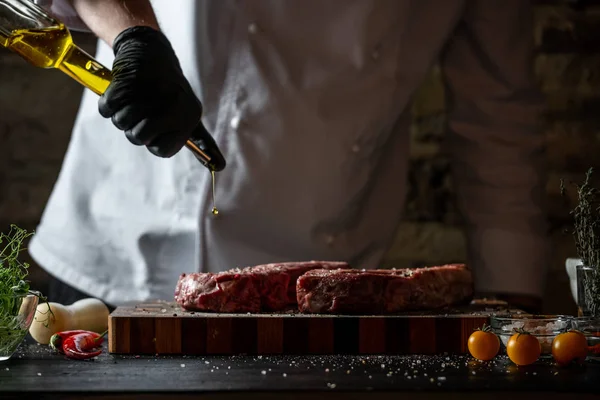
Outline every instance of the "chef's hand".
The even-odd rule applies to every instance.
[[[192,135],[204,145],[209,148],[207,152],[220,156],[218,162],[223,164],[216,167],[217,170],[224,166],[224,160],[211,136],[203,127],[200,121],[202,113],[202,105],[194,93],[183,73],[178,60],[169,41],[162,32],[146,26],[137,26],[126,29],[115,38],[113,45],[115,56],[113,67],[113,80],[99,101],[99,113],[106,118],[111,118],[114,125],[125,133],[128,140],[135,145],[145,145],[152,154],[161,157],[171,157],[181,149]]]

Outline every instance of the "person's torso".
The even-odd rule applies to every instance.
[[[312,259],[346,260],[361,268],[374,268],[393,238],[403,207],[409,143],[409,105],[410,97],[428,71],[462,13],[463,1],[331,0],[191,1],[153,0],[153,5],[165,34],[170,38],[188,79],[203,103],[205,123],[228,161],[226,169],[216,175],[216,202],[221,215],[213,217],[210,174],[185,148],[172,159],[157,159],[143,148],[132,146],[119,131],[97,113],[97,96],[85,93],[66,162],[39,230],[44,241],[67,239],[88,243],[67,256],[86,258],[87,272],[106,285],[129,288],[133,297],[161,297],[171,295],[180,272],[214,271],[267,262]],[[112,50],[100,43],[98,60],[112,66]],[[75,217],[80,225],[57,222]]]

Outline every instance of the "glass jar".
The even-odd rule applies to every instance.
[[[38,303],[38,296],[31,294],[0,296],[0,361],[4,361],[10,359],[24,339],[32,323]]]
[[[589,348],[589,352],[588,359],[596,360],[600,360],[600,318],[586,317],[581,317],[573,319],[572,323],[573,329],[577,330],[583,333],[586,337]]]
[[[581,317],[600,317],[600,271],[595,268],[582,265],[578,265],[576,268],[577,284],[577,294],[578,316]]]

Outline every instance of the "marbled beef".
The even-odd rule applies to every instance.
[[[243,268],[239,268],[217,273],[200,273],[182,274],[178,281],[175,292],[175,301],[185,309],[192,311],[207,311],[228,313],[241,312],[281,311],[291,306],[296,306],[296,280],[303,274],[313,269],[329,270],[339,268],[348,269],[349,265],[344,262],[318,261],[292,262],[266,264]]]
[[[302,275],[296,282],[297,302],[300,311],[308,313],[361,314],[386,314],[412,310],[435,309],[467,301],[473,295],[473,281],[471,272],[463,263],[415,269],[387,270],[382,269],[372,270],[341,269],[333,270],[312,270]]]

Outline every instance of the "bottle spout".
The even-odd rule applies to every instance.
[[[218,172],[224,169],[226,165],[225,159],[213,138],[208,132],[201,121],[192,134],[186,145],[203,165],[212,171]]]

